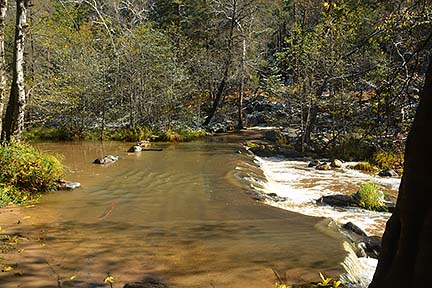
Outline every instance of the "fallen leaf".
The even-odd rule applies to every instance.
[[[75,275],[72,276],[68,279],[73,280],[74,280],[78,277]]]
[[[47,245],[45,243],[41,243],[40,245],[41,247],[45,247]]]
[[[25,220],[26,219],[30,219],[32,217],[30,216],[25,216],[21,219]]]
[[[114,277],[110,276],[108,276],[104,279],[104,283],[113,283],[115,281]]]
[[[8,272],[13,270],[14,268],[10,266],[5,266],[4,268],[3,266],[2,272]]]

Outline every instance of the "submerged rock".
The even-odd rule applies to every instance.
[[[95,159],[93,163],[96,164],[107,164],[116,162],[119,158],[118,156],[109,155],[103,156],[105,157]]]
[[[394,170],[390,169],[385,169],[381,171],[377,174],[381,177],[397,177],[398,175]]]
[[[124,288],[167,288],[169,287],[165,284],[157,280],[147,280],[143,282],[137,282],[129,283],[124,286]]]

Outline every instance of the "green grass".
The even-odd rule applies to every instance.
[[[352,197],[353,201],[360,207],[369,210],[373,211],[386,212],[387,210],[382,201],[383,197],[383,193],[379,189],[378,183],[370,182],[360,184],[359,191],[353,194]]]
[[[57,156],[52,155],[42,152],[35,148],[27,144],[17,143],[11,143],[4,146],[0,146],[0,207],[10,203],[21,204],[38,199],[41,193],[53,190],[57,188],[58,182],[64,175],[64,169]]]

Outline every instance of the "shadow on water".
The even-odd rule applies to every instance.
[[[120,160],[107,168],[90,164],[101,152],[95,143],[59,143],[41,145],[42,149],[63,153],[70,171],[68,177],[83,184],[82,188],[69,192],[60,192],[47,195],[37,207],[24,211],[32,218],[13,228],[17,232],[24,233],[30,240],[24,240],[20,244],[24,250],[20,255],[16,254],[16,271],[23,274],[0,273],[0,287],[102,287],[104,278],[108,275],[115,277],[114,287],[123,287],[124,283],[140,281],[149,277],[159,279],[173,287],[274,287],[274,275],[272,269],[287,273],[288,280],[295,282],[317,280],[319,271],[334,277],[343,272],[340,265],[345,255],[340,239],[330,237],[314,227],[320,219],[285,211],[256,202],[247,194],[251,189],[232,173],[240,161],[252,161],[235,153],[237,146],[224,143],[195,143],[163,146],[164,152],[133,154],[126,154],[128,144],[110,143],[103,148],[110,153],[120,155]],[[107,209],[112,211],[100,220],[101,216],[106,214]]]

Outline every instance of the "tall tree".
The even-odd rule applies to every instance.
[[[372,282],[369,287],[373,288],[424,287],[425,283],[429,283],[432,266],[430,260],[432,256],[432,208],[430,204],[432,200],[432,183],[430,179],[430,164],[432,160],[432,139],[430,135],[430,128],[432,124],[432,62],[431,60],[426,75],[425,85],[422,92],[419,106],[407,140],[404,167],[404,172],[401,183],[396,208],[388,222],[384,233],[381,253],[378,265]]]
[[[0,135],[2,130],[2,122],[4,106],[3,101],[4,103],[6,88],[6,66],[4,42],[5,38],[5,25],[7,9],[7,0],[0,0]]]
[[[26,17],[29,0],[16,0],[16,18],[15,37],[13,57],[13,63],[12,82],[10,96],[6,113],[4,126],[2,132],[2,141],[9,141],[13,135],[19,140],[22,135],[24,127],[24,122],[26,97],[24,83],[24,46],[26,23]]]

